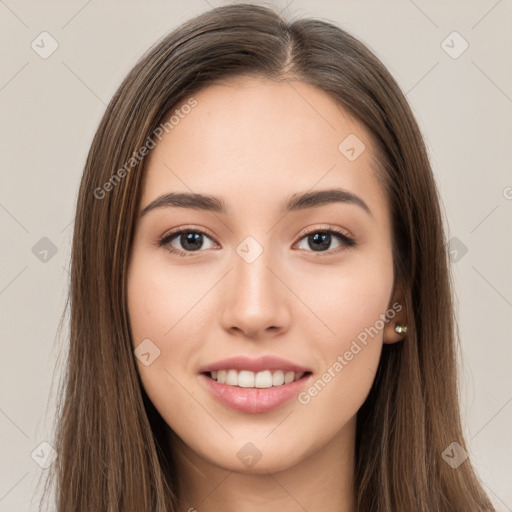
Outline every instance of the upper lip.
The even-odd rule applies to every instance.
[[[238,371],[247,370],[255,372],[259,372],[265,370],[275,370],[292,371],[296,373],[301,373],[312,372],[309,368],[299,365],[281,358],[269,355],[265,355],[255,359],[244,356],[237,356],[222,360],[204,366],[199,369],[200,374],[213,371],[234,369]]]

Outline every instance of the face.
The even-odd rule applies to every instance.
[[[140,207],[128,271],[128,302],[130,325],[139,371],[146,392],[184,450],[213,465],[233,471],[275,472],[296,464],[338,440],[353,438],[356,414],[372,386],[383,343],[399,340],[393,326],[400,317],[395,303],[390,214],[382,186],[376,177],[375,153],[370,134],[323,91],[299,81],[277,83],[262,79],[248,78],[209,87],[194,96],[197,104],[183,114],[147,157]],[[214,196],[218,201],[193,202],[183,196],[178,203],[162,197],[172,193]],[[248,455],[262,458],[252,467]],[[341,193],[314,194],[334,190]],[[301,201],[302,194],[314,195]]]

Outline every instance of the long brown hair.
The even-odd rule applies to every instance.
[[[250,74],[278,80],[288,75],[321,88],[371,131],[381,161],[378,175],[385,187],[392,218],[395,281],[404,287],[409,329],[403,342],[384,346],[374,384],[357,417],[356,456],[356,511],[433,512],[494,510],[475,475],[468,458],[456,470],[443,460],[442,452],[454,441],[464,447],[459,411],[456,374],[457,336],[452,299],[452,287],[440,200],[420,131],[405,97],[386,68],[367,47],[336,25],[313,19],[285,20],[270,8],[248,4],[236,4],[215,8],[185,23],[154,45],[128,74],[108,106],[90,148],[79,191],[71,259],[70,312],[70,334],[67,370],[62,383],[55,442],[58,458],[51,468],[58,512],[166,512],[178,510],[177,474],[166,439],[166,425],[144,392],[135,364],[127,311],[126,272],[139,203],[144,164],[140,152],[181,101],[219,80]]]

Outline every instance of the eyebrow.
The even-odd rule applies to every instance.
[[[368,206],[362,198],[348,191],[341,189],[330,189],[320,191],[308,192],[300,194],[294,194],[283,204],[283,212],[286,213],[325,205],[335,203],[343,203],[357,205],[372,217],[373,214]],[[146,215],[150,211],[166,207],[170,207],[187,208],[197,210],[208,211],[221,214],[228,214],[229,210],[225,201],[220,198],[213,196],[194,193],[169,193],[160,196],[145,207],[140,214],[142,216]]]

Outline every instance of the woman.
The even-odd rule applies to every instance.
[[[79,192],[72,257],[70,353],[56,440],[55,484],[58,511],[307,510],[367,511],[494,511],[474,473],[464,447],[456,389],[456,335],[440,201],[421,135],[405,98],[385,67],[364,45],[339,28],[319,20],[286,21],[267,8],[240,3],[216,8],[186,23],[155,45],[134,67],[113,97],[92,143]]]

